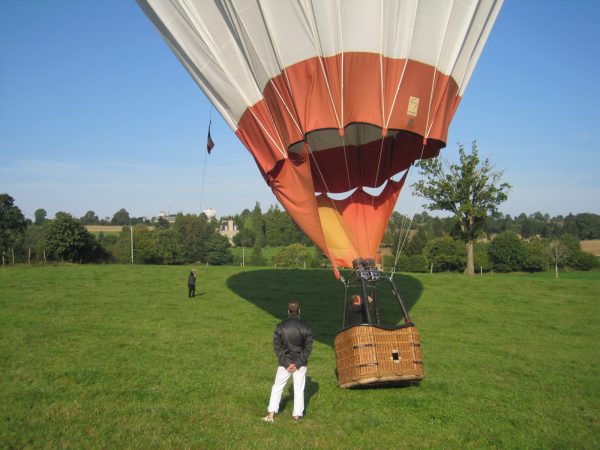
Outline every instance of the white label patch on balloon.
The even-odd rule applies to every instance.
[[[412,97],[412,95],[409,99],[408,104],[407,115],[412,116],[417,116],[418,109],[419,105],[419,98],[417,97]]]

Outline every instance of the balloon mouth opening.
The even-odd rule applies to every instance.
[[[407,173],[409,169],[402,171],[395,174],[380,185],[376,187],[359,186],[344,192],[328,192],[324,191],[320,192],[315,192],[315,197],[324,196],[334,200],[342,201],[348,199],[354,195],[358,190],[366,193],[373,197],[377,198],[383,193],[390,182],[398,183]]]

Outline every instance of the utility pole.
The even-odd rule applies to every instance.
[[[133,226],[130,225],[131,249],[131,262],[133,265],[134,261],[134,252],[133,233]]]

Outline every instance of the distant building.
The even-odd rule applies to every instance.
[[[177,215],[175,214],[168,214],[162,211],[160,212],[159,212],[156,218],[157,220],[160,218],[166,219],[170,224],[174,223]]]
[[[232,219],[227,220],[222,220],[218,230],[219,234],[220,234],[228,238],[230,243],[233,244],[233,236],[237,235],[238,231],[237,227]]]
[[[212,208],[208,208],[202,211],[202,213],[204,213],[208,219],[209,220],[212,218],[216,217],[216,210]]]

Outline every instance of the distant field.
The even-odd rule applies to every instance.
[[[581,241],[581,247],[583,251],[591,253],[595,255],[596,256],[600,256],[600,240],[583,240],[585,241]]]
[[[220,449],[311,448],[334,449],[363,448],[515,448],[600,448],[600,301],[600,273],[565,273],[556,281],[551,273],[465,277],[458,274],[398,274],[397,281],[421,334],[427,376],[420,385],[402,389],[343,390],[336,386],[333,340],[339,327],[342,286],[328,270],[242,269],[238,267],[199,267],[197,297],[188,301],[186,283],[189,266],[83,265],[51,265],[0,268],[0,448],[185,448]],[[309,366],[306,390],[307,414],[298,424],[291,420],[291,389],[284,392],[282,410],[273,424],[262,423],[277,363],[272,348],[272,331],[285,314],[287,300],[300,299],[304,316],[312,326],[316,340]],[[397,323],[401,314],[396,304],[385,300],[382,309],[385,323]]]
[[[117,226],[105,225],[85,225],[85,228],[91,233],[97,234],[101,232],[105,234],[116,234],[121,232],[123,227],[118,225]]]
[[[85,227],[91,234],[97,235],[102,232],[105,235],[114,234],[112,235],[117,235],[121,233],[123,227],[119,225],[111,226],[113,225],[85,225]],[[154,226],[150,226],[144,225],[149,229],[154,229]]]

